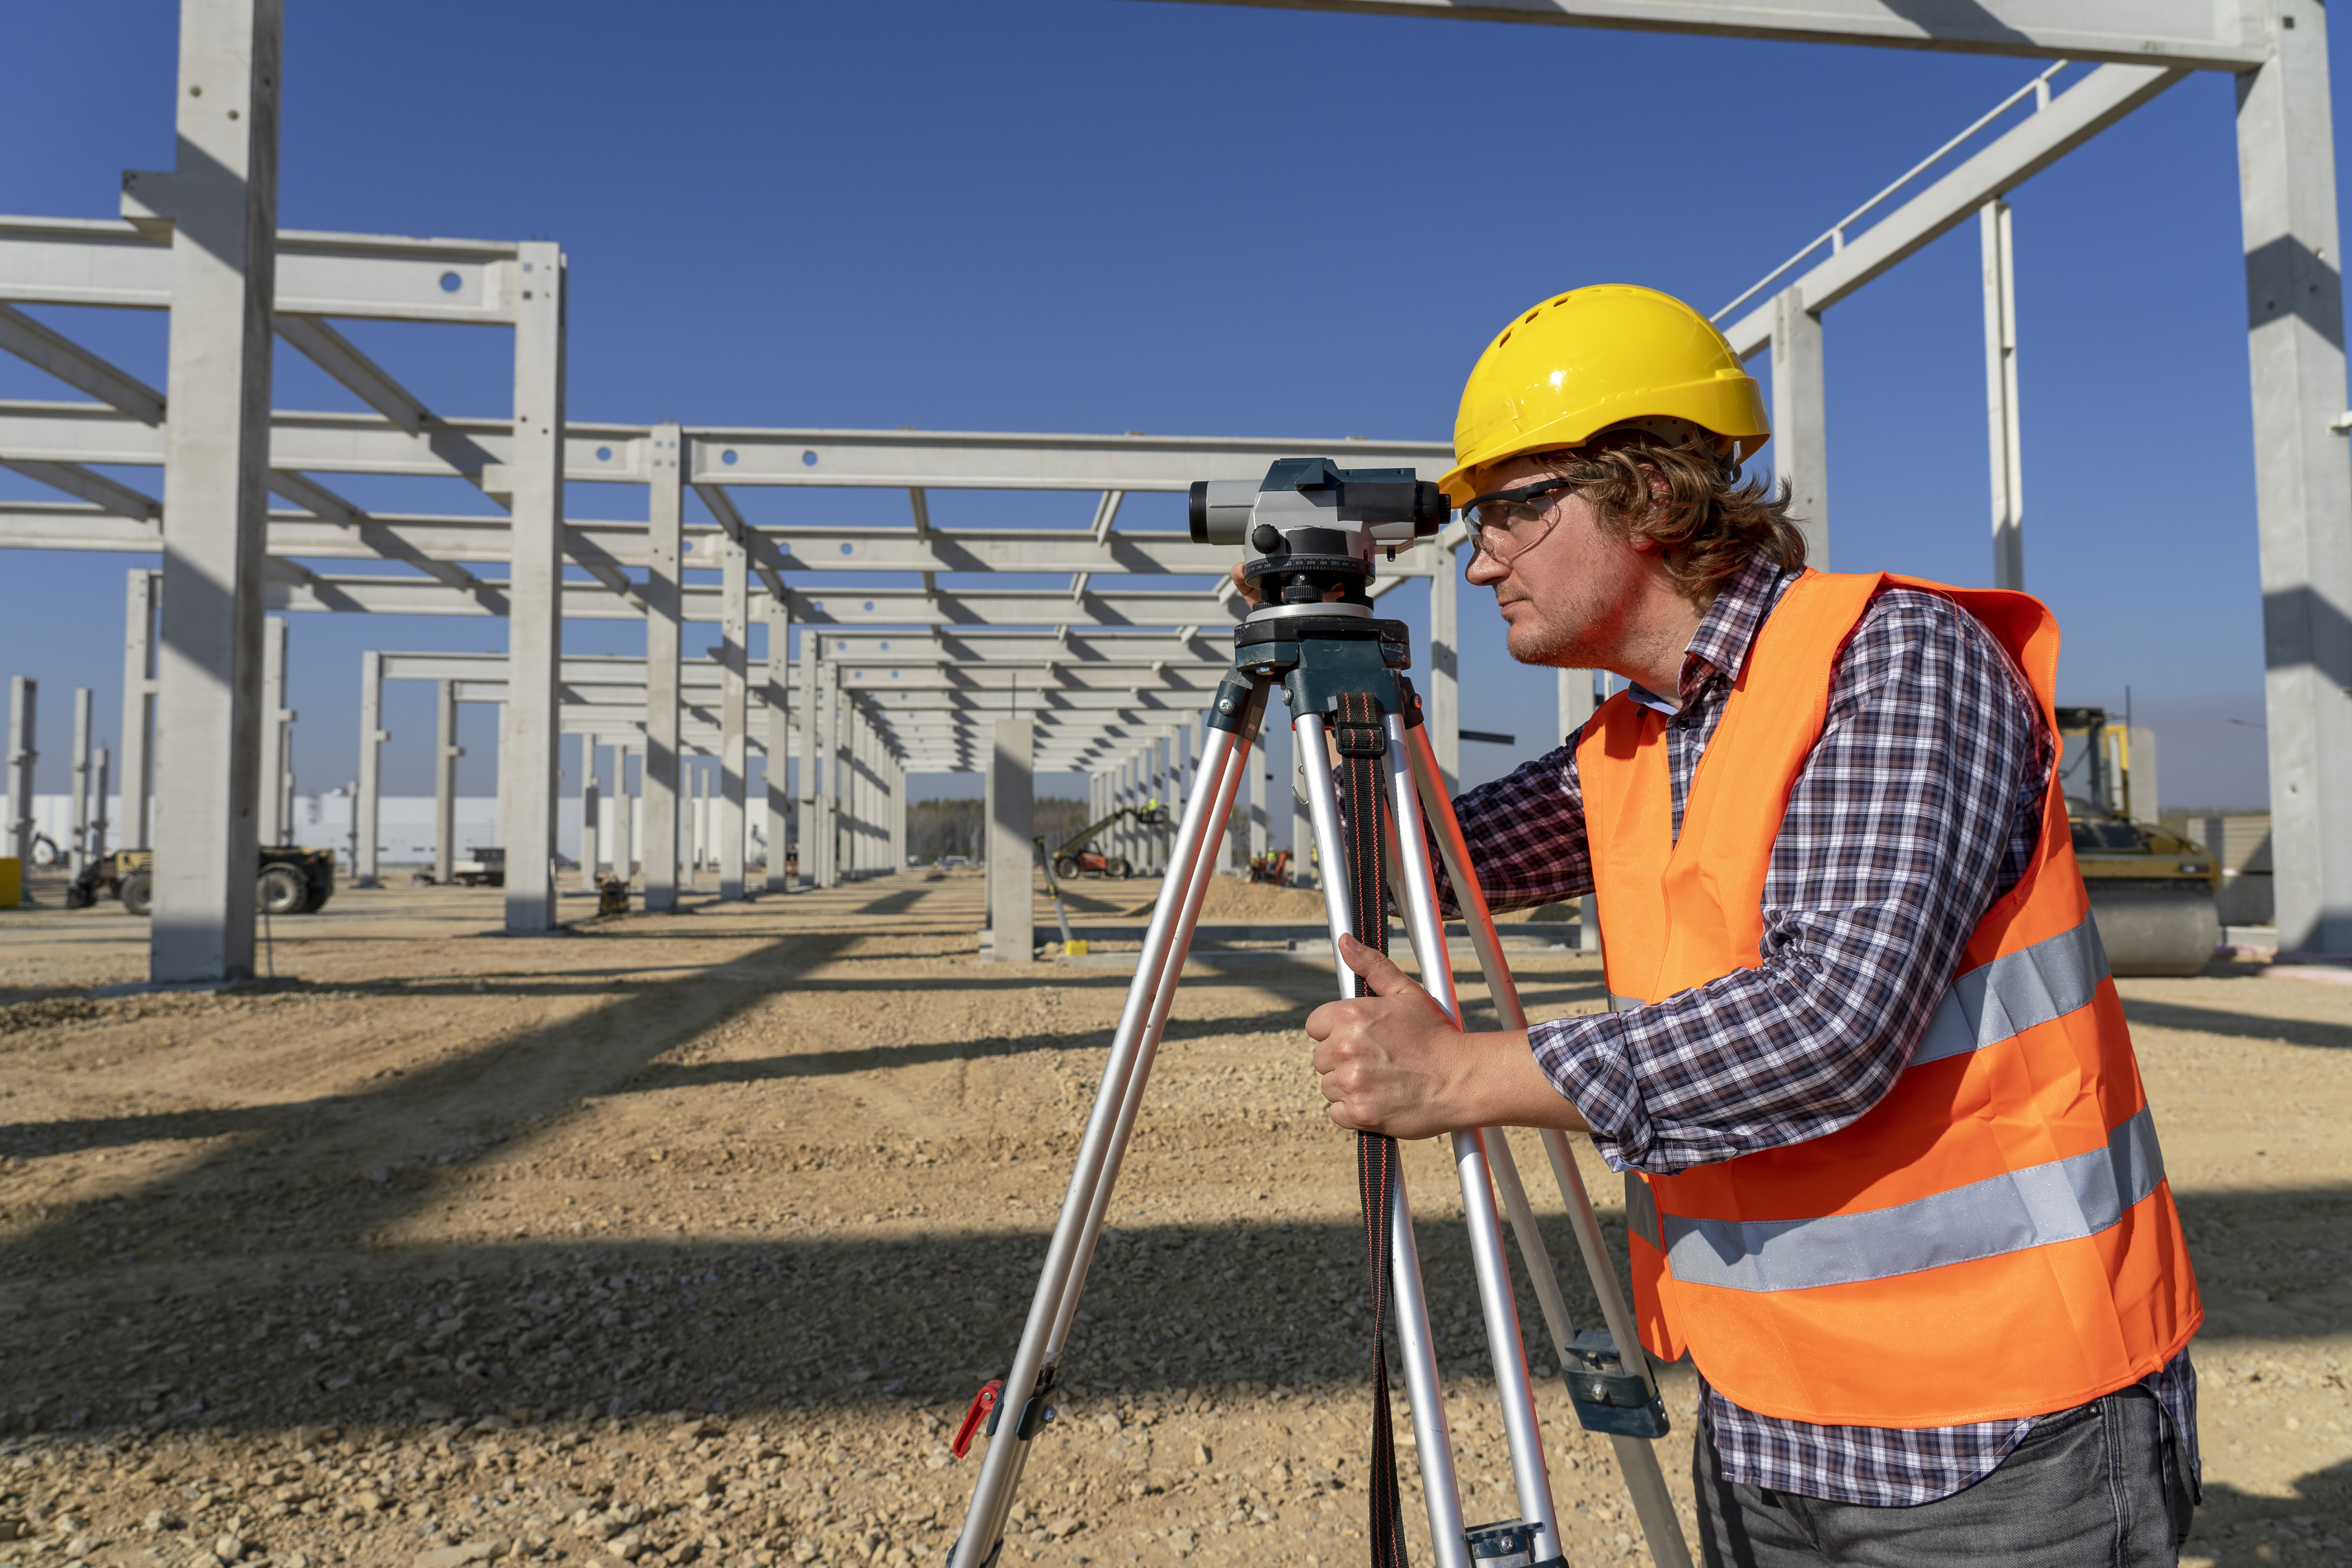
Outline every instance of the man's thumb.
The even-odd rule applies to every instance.
[[[1387,955],[1362,942],[1350,933],[1341,933],[1340,951],[1349,968],[1368,982],[1375,995],[1389,996],[1408,989],[1419,989],[1416,984]]]

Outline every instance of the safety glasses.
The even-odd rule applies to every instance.
[[[1484,553],[1503,566],[1542,543],[1559,522],[1559,494],[1575,489],[1574,480],[1555,479],[1475,497],[1461,508],[1475,552]],[[1555,498],[1531,504],[1547,496]]]

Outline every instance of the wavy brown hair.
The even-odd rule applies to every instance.
[[[1702,445],[1665,446],[1637,437],[1543,454],[1546,465],[1591,500],[1602,526],[1620,537],[1642,536],[1659,543],[1666,574],[1692,602],[1703,607],[1714,600],[1723,584],[1759,552],[1791,572],[1805,565],[1806,542],[1790,514],[1791,487],[1760,478],[1742,479],[1716,452]]]

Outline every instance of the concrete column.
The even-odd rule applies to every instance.
[[[641,597],[646,608],[646,705],[642,790],[646,807],[641,857],[644,867],[644,907],[649,911],[675,911],[678,882],[680,573],[684,482],[681,426],[674,423],[655,426],[650,437],[649,570]],[[625,748],[616,743],[615,807],[625,810]],[[626,857],[616,853],[614,874],[628,879]],[[632,837],[627,822],[620,825],[616,844],[626,845]]]
[[[855,871],[859,877],[870,876],[875,869],[878,810],[876,738],[870,717],[861,710],[852,710],[854,844],[856,847]]]
[[[802,886],[813,889],[823,885],[818,879],[817,774],[820,707],[818,668],[821,658],[821,637],[813,627],[803,629],[800,677],[798,776],[796,782],[798,841],[798,880]]]
[[[670,878],[671,908],[675,908],[677,879],[676,795],[671,796],[671,836],[667,841],[667,853],[660,852],[663,842],[656,837],[650,795],[646,796],[648,820],[645,827],[646,847],[637,846],[633,800],[627,787],[626,766],[631,749],[625,736],[614,743],[614,772],[613,795],[611,858],[614,875],[627,882],[634,879],[636,860],[644,860],[648,879],[656,867],[666,867]],[[641,780],[646,769],[641,768]]]
[[[127,574],[122,710],[121,729],[121,847],[128,848],[150,847],[152,841],[150,808],[152,791],[150,734],[153,718],[154,690],[153,630],[159,574],[142,567]]]
[[[256,829],[259,845],[277,846],[286,842],[280,811],[283,797],[284,748],[287,738],[284,721],[287,623],[283,617],[269,616],[263,623],[262,671],[257,734],[257,801],[258,811]]]
[[[890,796],[890,871],[895,877],[906,868],[908,858],[907,838],[907,771],[893,758]]]
[[[392,737],[382,726],[382,654],[376,650],[362,652],[362,686],[361,708],[361,748],[357,797],[354,803],[354,886],[367,888],[379,886],[380,815],[382,745]]]
[[[1558,707],[1557,722],[1565,744],[1577,735],[1596,709],[1594,671],[1582,669],[1561,669],[1557,672]],[[1580,900],[1580,929],[1583,951],[1599,951],[1598,907],[1593,896],[1588,895]]]
[[[839,660],[827,660],[825,669],[825,886],[842,885],[842,806],[849,803],[849,781],[845,781],[849,762],[849,713],[842,698],[842,667]]]
[[[77,688],[75,693],[73,742],[71,754],[71,837],[68,852],[68,869],[78,877],[89,862],[90,813],[89,806],[93,697],[92,689]]]
[[[1430,578],[1430,686],[1423,715],[1445,790],[1450,795],[1460,789],[1460,701],[1458,594],[1461,573],[1454,552],[1440,547],[1442,569]]]
[[[99,747],[94,752],[90,842],[92,857],[102,858],[109,850],[110,823],[108,804],[110,790],[110,752],[108,748]]]
[[[2238,134],[2249,316],[2277,930],[2282,950],[2352,953],[2352,478],[2343,437],[2331,428],[2347,405],[2342,290],[2326,14],[2318,5],[2280,5],[2256,12],[2274,53],[2263,66],[2238,78]]]
[[[1996,588],[2023,591],[2021,447],[2019,404],[2011,208],[1998,198],[1979,209],[1982,268],[1994,578]]]
[[[447,885],[452,880],[455,848],[456,762],[465,752],[457,742],[457,704],[453,681],[443,679],[437,682],[435,766],[434,771],[436,794],[435,879],[436,885]]]
[[[743,546],[733,539],[723,539],[719,546],[721,574],[721,635],[717,653],[721,673],[719,777],[715,852],[721,900],[741,900],[745,893],[744,847],[748,783],[748,563]]]
[[[1129,757],[1121,761],[1112,775],[1112,812],[1122,812],[1133,805],[1131,784],[1135,760]],[[1108,835],[1111,851],[1118,857],[1132,859],[1133,830],[1131,820],[1122,815],[1115,822]]]
[[[563,502],[562,452],[565,384],[564,257],[554,243],[528,242],[518,248],[513,435],[506,466],[511,513],[508,679],[499,761],[501,837],[506,850],[505,928],[512,934],[550,931],[558,923],[553,878],[560,765],[559,672],[562,651]]]
[[[1307,803],[1304,770],[1307,749],[1298,743],[1297,732],[1294,729],[1292,748],[1294,762],[1291,783],[1291,828],[1292,870],[1294,885],[1319,886],[1319,868],[1315,865],[1311,852],[1314,842],[1311,817]]]
[[[1034,920],[1034,722],[1027,719],[1004,719],[994,721],[987,851],[993,956],[997,962],[1030,963],[1033,952]]]
[[[1776,296],[1770,357],[1773,406],[1771,412],[1777,476],[1793,486],[1792,512],[1807,543],[1808,563],[1819,570],[1830,565],[1829,514],[1826,499],[1825,387],[1821,319],[1804,309],[1799,289],[1791,286]]]
[[[1579,733],[1596,708],[1593,671],[1584,669],[1559,669],[1557,673],[1557,725],[1564,744]]]
[[[584,733],[578,737],[581,774],[581,830],[579,843],[579,871],[581,890],[591,892],[597,890],[601,807],[596,741],[593,735]]]
[[[1146,755],[1139,752],[1130,756],[1123,771],[1124,802],[1132,811],[1140,812],[1146,798],[1144,784],[1147,770]],[[1142,830],[1131,816],[1123,822],[1124,854],[1139,872],[1149,870],[1145,859],[1146,847]]]
[[[852,702],[845,700],[842,726],[842,786],[840,792],[842,827],[841,880],[856,880],[864,869],[864,830],[863,717]]]
[[[253,973],[259,805],[260,635],[266,538],[282,8],[280,0],[182,0],[175,100],[178,163],[172,174],[126,174],[123,200],[129,213],[170,223],[172,292],[163,492],[164,514],[155,748],[158,768],[151,978],[163,983],[246,979]]]
[[[11,853],[20,863],[20,873],[29,877],[34,830],[34,775],[37,754],[37,683],[32,677],[11,677],[7,767]]]
[[[766,731],[764,788],[768,846],[764,884],[768,891],[783,892],[791,886],[785,870],[790,832],[789,759],[792,752],[791,658],[791,613],[788,604],[772,597],[765,607],[768,643],[765,672]]]

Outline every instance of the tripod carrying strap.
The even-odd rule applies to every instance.
[[[1399,1151],[1393,1137],[1360,1132],[1358,1145],[1359,1180],[1369,1259],[1372,1323],[1373,1400],[1368,1531],[1371,1568],[1407,1568],[1401,1497],[1390,1405],[1385,1338],[1391,1255],[1390,1220],[1396,1188]],[[1383,716],[1370,693],[1339,693],[1333,732],[1339,759],[1352,932],[1358,941],[1383,953],[1387,952],[1387,870],[1382,818],[1382,760],[1387,749]],[[1357,977],[1356,995],[1370,994],[1368,983]]]

